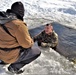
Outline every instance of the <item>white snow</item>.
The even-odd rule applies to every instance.
[[[29,26],[31,26],[30,28],[33,26],[31,25],[36,25],[34,26],[39,25],[40,25],[53,21],[61,23],[63,25],[76,29],[76,1],[74,0],[52,0],[54,1],[50,0],[6,0],[8,1],[4,0],[0,0],[1,5],[0,6],[0,10],[5,10],[10,8],[12,3],[16,2],[17,1],[22,1],[25,7],[25,17],[24,18],[26,22],[28,25]],[[35,22],[34,20],[35,18]],[[29,22],[30,21],[32,22]]]

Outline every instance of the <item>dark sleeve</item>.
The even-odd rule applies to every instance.
[[[43,31],[41,32],[37,35],[33,37],[34,42],[37,41],[41,40],[42,38]]]

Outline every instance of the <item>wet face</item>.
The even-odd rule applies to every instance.
[[[45,25],[44,31],[45,29],[45,33],[49,35],[52,33],[53,29],[54,28],[50,25],[46,26]]]

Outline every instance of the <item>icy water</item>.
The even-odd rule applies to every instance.
[[[56,52],[57,50],[58,52],[66,57],[70,58],[68,59],[76,58],[76,30],[69,27],[64,26],[56,22],[53,22],[52,24],[55,31],[58,35],[58,39],[59,39],[57,48]],[[30,33],[32,37],[40,33],[44,28],[44,26],[40,26],[38,27],[37,27],[33,29],[30,30]]]

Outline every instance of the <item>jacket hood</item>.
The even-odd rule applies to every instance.
[[[17,19],[16,15],[12,13],[0,12],[0,24],[4,24],[10,21]]]
[[[18,16],[22,17],[23,19],[24,15],[24,6],[22,2],[18,1],[18,2],[13,3],[11,7],[11,11],[17,15]]]

